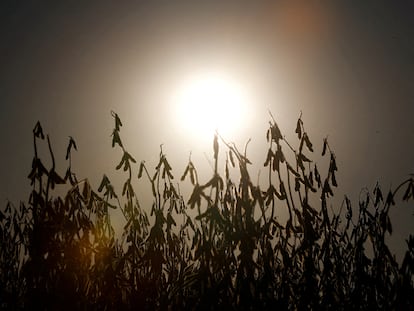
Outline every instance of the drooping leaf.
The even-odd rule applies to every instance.
[[[285,157],[282,151],[281,145],[279,143],[277,146],[277,149],[275,153],[275,157],[277,158],[279,162],[284,163],[285,159]]]
[[[214,159],[217,160],[218,158],[219,147],[217,133],[214,137],[213,143],[214,155]]]
[[[130,161],[134,163],[136,163],[136,161],[128,152],[124,151],[124,153],[120,162],[116,167],[116,170],[119,170],[123,165],[123,170],[126,171],[130,169],[131,165],[130,166]]]
[[[300,158],[301,152],[298,156],[297,154],[296,160],[298,165],[303,172],[305,169],[303,162],[301,156]]]
[[[308,158],[302,153],[301,152],[298,156],[300,157],[303,162],[309,162],[307,163],[313,162]]]
[[[279,158],[277,157],[273,157],[273,161],[272,166],[273,171],[275,171],[279,172],[280,167]]]
[[[336,179],[335,173],[333,170],[331,173],[331,177],[332,185],[335,187],[339,186],[338,185]]]
[[[304,137],[305,143],[307,147],[309,150],[309,151],[313,152],[313,146],[310,140],[308,135],[307,134],[307,133],[302,134],[304,135]]]
[[[333,172],[338,170],[337,168],[336,161],[335,157],[333,153],[331,153],[330,164],[329,171]]]
[[[312,188],[314,185],[313,173],[311,170],[309,173],[309,182]]]
[[[297,123],[295,133],[297,133],[298,137],[298,139],[301,139],[302,135],[302,129],[301,125],[302,121],[300,118],[297,121]]]
[[[122,126],[122,123],[117,113],[116,113],[112,111],[111,113],[112,115],[115,119],[115,130],[118,131],[119,131],[121,126]]]
[[[49,173],[49,176],[51,184],[52,189],[54,189],[55,184],[65,184],[65,180],[57,174],[55,170],[52,168]]]
[[[389,192],[386,199],[386,204],[390,206],[393,205],[395,205],[394,197],[392,192],[390,190]]]
[[[326,178],[323,189],[323,193],[327,194],[328,196],[328,197],[330,196],[328,195],[333,196],[333,192],[331,188],[327,179]]]
[[[311,173],[309,177],[305,175],[304,178],[304,183],[312,192],[316,192],[317,190],[314,188],[313,183],[313,179],[311,183],[310,179],[312,176],[312,175]]]
[[[69,143],[67,149],[66,156],[66,160],[68,160],[70,152],[71,152],[72,146],[76,151],[77,149],[77,147],[75,142],[73,138],[71,137],[73,136],[69,136]]]
[[[118,170],[124,165],[125,161],[125,154],[121,159],[120,163],[116,166],[116,170]]]
[[[184,181],[186,176],[190,170],[190,166],[189,163],[186,167],[186,168],[182,176],[181,177],[181,181]]]
[[[138,179],[140,179],[142,176],[144,168],[144,162],[143,160],[140,164],[138,175]]]
[[[273,153],[271,149],[269,149],[267,154],[266,161],[264,163],[264,167],[268,166],[272,158],[273,154]]]
[[[390,233],[388,234],[392,235],[393,229],[392,230],[392,225],[389,215],[387,215],[386,220],[386,230]]]
[[[168,213],[167,216],[167,220],[166,218],[167,225],[171,227],[172,226],[176,226],[176,222],[175,221],[171,215],[171,213]]]
[[[283,139],[283,137],[281,133],[279,128],[276,123],[270,123],[271,137],[273,141],[277,142],[281,139]]]
[[[295,175],[295,177],[300,177],[300,175],[287,161],[286,163],[287,167],[290,172],[294,174],[292,175]]]
[[[374,206],[377,207],[380,202],[383,202],[383,197],[382,192],[377,182],[376,188],[375,186],[373,193],[374,191],[375,198],[374,202]]]
[[[45,137],[43,133],[43,130],[41,126],[40,121],[37,121],[37,122],[33,130],[33,132],[35,136],[35,137],[40,138],[43,140]]]
[[[323,157],[326,153],[327,147],[327,138],[324,138],[323,142],[323,146],[322,155]]]
[[[300,189],[300,179],[299,178],[295,178],[295,191],[299,191]]]
[[[117,144],[122,148],[123,146],[121,139],[119,135],[119,132],[116,130],[114,130],[112,134],[112,147],[114,147],[116,143]]]
[[[128,160],[134,163],[136,163],[136,160],[127,152],[125,152],[126,156]],[[171,170],[171,168],[166,160],[165,159],[165,163],[169,170]]]
[[[347,220],[348,218],[348,220],[352,218],[352,207],[350,199],[346,196],[345,197],[345,204],[347,209],[346,218]]]
[[[189,203],[191,209],[193,209],[196,203],[199,207],[201,204],[201,199],[202,189],[199,185],[195,185],[195,186],[188,202],[188,205]]]
[[[316,164],[315,163],[314,171],[315,175],[315,179],[318,185],[318,188],[320,188],[322,183],[321,181],[321,177],[317,168]]]
[[[107,176],[104,173],[103,178],[100,185],[98,189],[98,192],[101,192],[105,186],[106,188],[110,183],[110,182]]]
[[[404,194],[403,199],[405,201],[409,201],[407,200],[414,196],[414,181],[411,179],[408,184],[407,188]]]
[[[229,150],[229,156],[232,167],[235,167],[235,163],[233,154],[232,150]]]
[[[193,185],[195,185],[196,181],[196,179],[195,170],[193,166],[191,166],[190,169],[190,180]]]
[[[230,179],[230,175],[228,162],[230,161],[226,160],[225,169],[225,174],[226,180],[229,180]]]

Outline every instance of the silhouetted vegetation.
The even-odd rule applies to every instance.
[[[183,198],[166,156],[161,149],[158,164],[152,172],[142,161],[139,165],[125,147],[120,134],[122,124],[117,114],[113,113],[115,124],[112,136],[112,147],[122,149],[123,156],[115,169],[125,171],[125,182],[121,193],[117,193],[108,177],[104,175],[99,188],[94,190],[87,180],[78,180],[72,171],[71,158],[77,144],[70,138],[66,158],[68,165],[65,175],[58,175],[50,142],[39,123],[33,128],[34,156],[29,178],[33,188],[28,203],[16,207],[10,203],[0,213],[0,304],[3,309],[114,309],[227,310],[386,309],[402,310],[414,306],[414,237],[410,235],[406,242],[406,253],[400,264],[387,246],[386,238],[393,233],[389,212],[398,201],[412,200],[414,196],[414,180],[410,178],[384,194],[378,184],[372,192],[367,192],[355,208],[346,196],[341,206],[331,208],[330,200],[336,186],[336,158],[325,138],[322,145],[322,157],[327,163],[324,174],[311,159],[314,148],[300,117],[297,123],[297,148],[287,141],[272,118],[267,132],[268,150],[264,158],[268,183],[254,184],[249,174],[249,160],[246,153],[215,135],[213,145],[214,172],[207,182],[201,182],[191,158],[181,178],[182,182],[191,183],[193,188],[190,198]],[[141,207],[132,182],[137,178],[147,178],[152,190],[152,206]],[[111,209],[119,209],[125,219],[122,236],[116,236],[110,220]],[[37,151],[39,143],[47,144],[51,155],[50,168],[45,166]],[[65,185],[70,188],[64,196],[55,194],[57,185]],[[224,168],[219,166],[219,151],[225,154]],[[235,169],[239,171],[237,181],[231,176]]]

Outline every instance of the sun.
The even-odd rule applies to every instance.
[[[241,128],[246,120],[248,104],[248,97],[245,90],[240,83],[230,76],[220,73],[213,73],[209,72],[195,75],[186,80],[179,86],[175,95],[174,102],[176,117],[179,127],[186,131],[187,135],[193,135],[200,139],[211,138],[217,130],[224,137],[232,138]]]

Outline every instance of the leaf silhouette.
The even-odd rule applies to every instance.
[[[65,159],[68,160],[72,147],[76,150],[77,150],[77,147],[75,142],[73,138],[71,137],[73,136],[69,136],[69,143],[68,145]]]
[[[323,142],[323,146],[322,155],[323,157],[326,153],[327,147],[327,138],[324,138]]]
[[[229,156],[232,167],[235,167],[235,163],[233,153],[231,149],[229,151]]]
[[[333,192],[331,188],[327,179],[326,179],[324,183],[323,192],[328,195],[329,198],[329,194],[331,196],[333,196]]]
[[[403,199],[404,201],[408,201],[413,195],[414,193],[414,189],[413,180],[410,180],[408,184],[407,188],[404,194]]]
[[[386,204],[390,206],[393,205],[395,205],[394,197],[392,192],[390,190],[389,192],[386,199]]]
[[[331,174],[331,178],[332,184],[334,187],[338,187],[338,186],[335,175],[334,171],[332,171]]]
[[[331,153],[330,164],[329,171],[332,172],[339,170],[337,168],[335,157],[333,153]]]
[[[271,149],[269,149],[267,154],[266,161],[264,163],[264,167],[268,166],[272,158],[273,154],[273,153]]]
[[[112,140],[112,147],[114,147],[117,143],[122,149],[123,145],[121,139],[119,135],[119,132],[116,130],[114,130],[112,134],[113,139]]]
[[[140,163],[140,165],[138,174],[138,178],[139,180],[142,176],[144,168],[144,164],[145,165],[143,161]]]
[[[103,178],[101,182],[99,187],[98,188],[98,192],[102,192],[103,188],[108,186],[110,183],[110,182],[107,176],[104,173]]]
[[[298,137],[298,139],[301,139],[302,135],[302,131],[301,124],[302,122],[300,118],[297,121],[297,123],[295,133],[297,133]]]
[[[120,131],[120,127],[122,126],[122,123],[117,113],[116,113],[112,111],[111,113],[112,115],[115,119],[115,131],[118,131],[116,132]]]
[[[43,130],[41,126],[40,121],[37,121],[37,122],[33,130],[34,136],[42,139],[42,141],[45,137],[43,133]]]
[[[218,158],[219,147],[217,133],[214,137],[213,143],[214,155],[214,159],[217,160]]]
[[[318,188],[322,187],[321,186],[321,177],[317,168],[316,164],[315,163],[314,171],[315,175],[315,179],[318,185]]]
[[[313,146],[307,134],[308,133],[304,133],[304,140],[306,145],[309,150],[309,151],[313,152]]]
[[[276,123],[270,124],[272,126],[270,127],[271,133],[271,137],[273,141],[277,142],[281,139],[283,139],[282,135],[279,128]]]

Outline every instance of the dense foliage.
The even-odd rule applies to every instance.
[[[71,137],[66,156],[68,167],[63,178],[56,172],[54,155],[49,140],[38,123],[34,129],[34,158],[29,178],[33,187],[29,202],[16,207],[10,203],[0,213],[0,306],[9,309],[139,309],[256,310],[279,309],[294,310],[317,309],[406,309],[414,306],[414,236],[407,237],[405,258],[399,263],[387,247],[386,238],[393,233],[389,212],[398,200],[406,201],[414,199],[414,180],[410,178],[384,196],[379,185],[364,195],[355,210],[347,197],[339,208],[331,208],[329,202],[337,185],[335,156],[324,139],[322,156],[327,162],[327,173],[321,174],[310,156],[314,148],[300,118],[297,123],[298,148],[289,144],[272,118],[267,135],[268,149],[264,165],[269,176],[266,185],[254,184],[249,174],[249,160],[246,154],[216,135],[213,143],[214,173],[210,180],[201,184],[191,159],[180,181],[192,184],[193,190],[188,200],[182,197],[166,156],[161,149],[158,165],[152,173],[143,162],[139,166],[125,148],[120,136],[121,122],[117,114],[113,113],[115,125],[112,136],[112,147],[122,149],[123,155],[116,169],[125,171],[126,180],[121,194],[116,193],[108,177],[104,174],[100,187],[95,191],[86,180],[78,181],[72,170],[71,157],[76,145]],[[140,206],[133,184],[135,164],[140,178],[147,178],[152,190],[152,207]],[[111,209],[120,209],[125,219],[122,236],[116,236],[110,220]],[[37,151],[39,142],[48,143],[51,159],[50,168],[46,168]],[[62,184],[71,187],[65,196],[56,194],[56,186]],[[219,147],[226,149],[224,168],[219,168]],[[230,173],[237,169],[239,178],[234,181]]]

